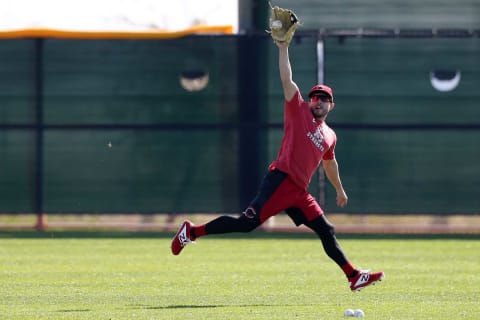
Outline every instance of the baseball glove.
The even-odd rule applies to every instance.
[[[293,37],[296,30],[299,25],[299,21],[297,17],[293,11],[288,9],[281,8],[277,6],[272,7],[270,4],[271,8],[271,12],[269,24],[270,24],[270,29],[267,31],[275,41],[290,43],[290,42]]]

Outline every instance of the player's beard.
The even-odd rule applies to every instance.
[[[329,111],[329,103],[325,103],[321,102],[323,103],[314,103],[310,104],[310,109],[315,119],[325,119]]]

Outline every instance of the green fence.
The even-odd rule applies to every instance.
[[[349,38],[342,42],[332,38],[326,41],[325,73],[326,79],[336,89],[337,107],[329,119],[336,124],[339,137],[338,155],[342,164],[346,187],[350,192],[350,210],[382,212],[426,212],[433,213],[480,212],[480,206],[480,149],[480,90],[480,39],[434,38]],[[447,92],[439,92],[432,87],[430,75],[435,70],[458,70],[462,79],[454,90]]]
[[[170,40],[103,40],[17,39],[0,41],[0,212],[89,213],[177,213],[240,212],[255,194],[258,184],[268,165],[276,155],[282,135],[283,101],[277,66],[277,49],[267,36],[193,36]],[[476,37],[455,38],[351,37],[329,35],[322,39],[324,46],[324,73],[326,82],[334,87],[337,106],[328,119],[338,136],[337,155],[345,187],[350,197],[350,206],[343,212],[414,213],[478,213],[480,208],[480,166],[477,160],[480,156],[480,110],[479,106],[480,64],[480,39]],[[317,32],[299,34],[290,49],[295,80],[304,94],[317,80]],[[429,73],[440,69],[461,71],[461,80],[455,91],[439,92],[431,87]],[[204,90],[190,92],[181,87],[179,77],[186,71],[208,72],[209,82]],[[315,180],[311,188],[312,194],[326,193],[326,211],[336,211],[333,189],[320,190]]]

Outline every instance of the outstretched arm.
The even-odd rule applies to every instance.
[[[292,79],[292,71],[289,56],[288,48],[289,44],[285,42],[274,41],[279,49],[279,66],[280,76],[283,88],[284,96],[286,101],[290,101],[298,90],[298,86],[296,84]]]
[[[338,164],[335,158],[331,160],[322,160],[325,171],[327,177],[335,189],[337,194],[336,199],[337,205],[340,207],[345,207],[347,204],[348,198],[343,188],[340,178],[339,173]]]

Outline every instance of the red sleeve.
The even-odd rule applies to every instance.
[[[323,160],[331,160],[335,159],[335,154],[336,138],[335,140],[331,147],[327,150],[323,156]]]
[[[294,95],[290,101],[285,101],[285,106],[287,107],[294,106],[292,107],[299,106],[300,106],[304,100],[303,99],[299,91],[297,89],[297,91]]]

